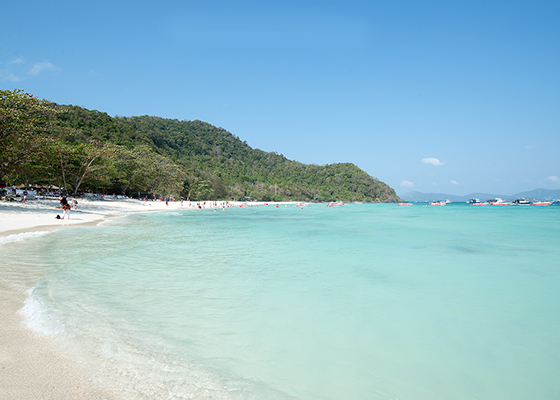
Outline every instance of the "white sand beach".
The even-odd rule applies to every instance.
[[[86,224],[96,224],[110,217],[135,212],[145,212],[181,208],[181,202],[170,202],[168,206],[164,201],[150,201],[146,202],[126,199],[115,200],[90,201],[78,199],[77,209],[70,210],[70,219],[56,219],[57,214],[62,217],[62,211],[58,200],[31,200],[25,203],[21,202],[0,202],[0,237],[25,232],[44,230],[52,230]]]
[[[35,284],[37,277],[19,266],[3,266],[0,278],[0,352],[0,399],[34,400],[39,399],[119,399],[117,395],[106,388],[98,388],[85,373],[53,344],[51,338],[34,333],[23,325],[23,316],[19,313],[27,296],[27,290]],[[134,212],[145,212],[177,209],[181,207],[181,202],[144,202],[136,200],[118,200],[88,201],[79,199],[77,210],[71,210],[69,219],[57,219],[56,215],[63,215],[58,200],[31,200],[26,203],[14,202],[0,202],[0,241],[18,240],[18,236],[30,232],[70,228],[85,225],[95,225],[109,218]]]

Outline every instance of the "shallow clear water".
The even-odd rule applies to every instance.
[[[478,207],[451,204],[444,207],[367,205],[326,206],[229,208],[225,211],[199,210],[132,215],[98,227],[63,230],[0,246],[1,257],[13,266],[22,260],[42,268],[42,276],[24,306],[27,323],[34,329],[53,335],[57,343],[90,369],[98,381],[130,399],[206,398],[227,399],[498,399],[560,398],[560,339],[560,206]]]

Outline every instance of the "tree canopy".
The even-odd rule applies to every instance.
[[[289,160],[281,154],[254,149],[227,131],[202,121],[181,121],[150,116],[126,117],[111,117],[105,113],[70,105],[60,105],[37,99],[30,94],[16,91],[0,91],[0,181],[39,185],[52,184],[74,191],[83,190],[99,190],[114,193],[142,192],[162,196],[180,196],[197,200],[220,199],[239,199],[245,196],[264,201],[296,200],[301,201],[362,201],[393,202],[399,200],[394,190],[384,183],[372,177],[351,163],[340,163],[321,166]]]

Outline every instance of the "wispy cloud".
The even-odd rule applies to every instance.
[[[549,180],[555,183],[560,183],[560,178],[556,176],[550,176],[545,179],[548,180]]]
[[[425,158],[420,161],[424,164],[430,164],[436,166],[441,166],[445,164],[445,162],[441,162],[439,159],[435,158]]]
[[[459,185],[459,183],[455,180],[451,180],[451,182],[450,180],[451,184],[455,185]]]
[[[400,185],[400,186],[407,187],[413,187],[414,185],[414,183],[410,181],[404,180],[403,180]]]
[[[19,82],[21,79],[14,70],[14,68],[17,69],[16,64],[20,64],[24,62],[22,58],[17,58],[10,61],[0,63],[0,80],[3,81],[15,82]]]
[[[1,70],[0,71],[0,80],[5,81],[16,82],[18,82],[22,79],[11,72],[9,70],[3,69]]]
[[[47,61],[43,61],[43,62],[36,63],[28,72],[29,75],[35,76],[39,74],[44,71],[54,71],[59,69],[56,67],[51,63]]]
[[[18,57],[6,62],[0,62],[0,81],[19,82],[24,81],[31,77],[35,77],[46,71],[58,71],[60,69],[48,61],[37,62],[30,68],[28,63],[21,57]]]
[[[539,147],[536,145],[529,145],[524,148],[528,149],[533,149]]]

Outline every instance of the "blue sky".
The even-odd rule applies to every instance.
[[[182,120],[201,120],[226,129],[256,148],[281,153],[290,159],[319,165],[350,161],[403,194],[411,190],[462,195],[474,192],[510,194],[537,188],[560,189],[560,1],[416,1],[396,0],[374,1],[231,1],[191,0],[154,2],[108,1],[20,1],[3,4],[0,43],[0,88],[21,89],[60,104],[72,104],[121,116],[152,115]]]

